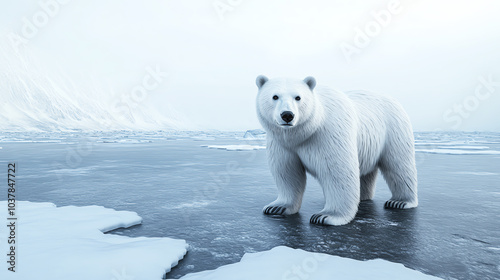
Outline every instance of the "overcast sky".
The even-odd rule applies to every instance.
[[[286,76],[301,78],[310,75],[316,77],[318,83],[342,90],[361,89],[386,94],[399,100],[410,114],[415,130],[500,130],[500,1],[425,1],[362,1],[222,0],[172,1],[74,0],[54,6],[57,0],[1,1],[0,23],[4,31],[13,32],[26,40],[22,42],[34,49],[43,63],[64,71],[78,83],[84,84],[91,77],[125,96],[148,75],[147,68],[159,69],[170,74],[148,93],[146,103],[156,107],[161,111],[174,109],[182,117],[202,128],[240,130],[260,128],[255,111],[255,77],[262,73],[269,77]],[[35,32],[26,26],[34,23]],[[42,13],[49,14],[45,23]],[[44,8],[38,3],[51,3]]]

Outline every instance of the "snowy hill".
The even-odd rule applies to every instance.
[[[116,94],[112,90],[103,88],[90,81],[84,85],[76,85],[70,77],[51,71],[40,65],[28,49],[16,49],[8,44],[0,44],[0,131],[47,131],[82,130],[149,130],[186,128],[186,124],[177,118],[178,115],[168,105],[164,105],[164,112],[160,113],[145,102],[143,97],[134,99],[131,92]]]

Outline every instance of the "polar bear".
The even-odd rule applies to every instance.
[[[275,201],[264,207],[263,212],[268,215],[289,215],[299,212],[306,184],[306,172],[316,178],[322,187],[325,198],[325,207],[318,213],[311,216],[310,223],[322,225],[343,225],[352,221],[357,213],[359,201],[373,199],[377,174],[380,169],[392,193],[392,198],[385,203],[385,208],[406,209],[418,206],[417,189],[417,173],[415,159],[413,132],[409,118],[400,104],[390,98],[375,94],[359,91],[345,93],[316,85],[316,80],[312,77],[308,77],[303,80],[283,78],[271,79],[261,75],[255,80],[258,87],[257,104],[258,118],[267,133],[267,148],[269,167],[277,185],[278,196]]]

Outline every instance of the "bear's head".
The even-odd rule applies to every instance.
[[[256,78],[256,83],[259,89],[257,100],[257,111],[259,119],[264,127],[275,130],[278,129],[292,129],[299,126],[311,118],[314,112],[316,99],[313,90],[316,85],[316,80],[312,77],[306,77],[304,80],[283,78],[271,79],[261,75]]]

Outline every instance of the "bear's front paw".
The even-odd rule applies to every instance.
[[[284,215],[287,209],[286,207],[282,206],[268,206],[264,208],[263,213],[267,215]]]
[[[344,217],[339,217],[337,216],[322,213],[318,214],[315,214],[311,216],[310,222],[311,224],[322,225],[335,225],[335,226],[348,224],[352,219],[351,219]]]

